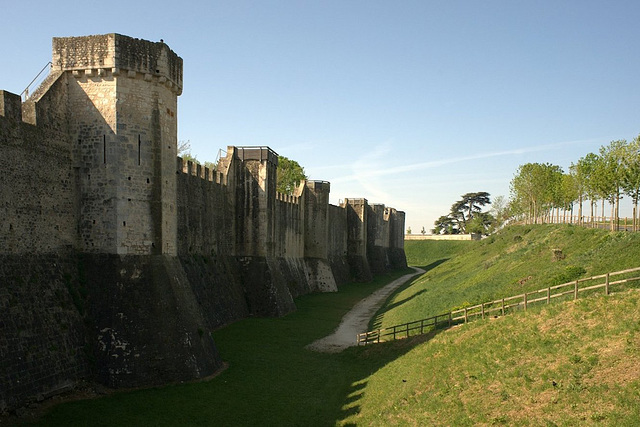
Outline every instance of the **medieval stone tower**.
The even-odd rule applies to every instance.
[[[161,253],[175,255],[177,246],[175,158],[177,154],[177,97],[182,91],[182,60],[162,42],[156,43],[114,34],[53,39],[52,74],[65,73],[68,93],[69,129],[73,145],[74,165],[78,172],[81,203],[79,215],[79,247],[85,252],[91,252],[144,255]]]
[[[330,182],[306,181],[291,194],[280,194],[276,189],[278,154],[268,147],[229,147],[214,171],[177,157],[177,97],[182,93],[182,61],[167,45],[114,34],[53,39],[52,71],[28,99],[0,89],[0,352],[3,368],[0,373],[0,412],[61,393],[86,378],[111,387],[138,387],[207,377],[224,366],[209,331],[248,316],[281,316],[296,309],[294,298],[313,292],[337,291],[344,282],[369,280],[372,274],[407,265],[403,247],[404,213],[379,205],[370,206],[366,199],[347,199],[339,207],[329,204]]]

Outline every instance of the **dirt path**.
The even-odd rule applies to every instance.
[[[335,353],[339,352],[348,347],[356,345],[356,334],[366,331],[371,318],[393,292],[399,287],[408,281],[412,277],[426,272],[419,268],[411,267],[417,272],[405,275],[397,279],[358,302],[343,318],[337,329],[330,335],[315,341],[306,347],[311,350],[320,352]]]

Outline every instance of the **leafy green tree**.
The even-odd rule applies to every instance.
[[[459,230],[458,229],[458,223],[449,215],[445,215],[440,217],[434,222],[435,228],[432,230],[434,234],[458,234]]]
[[[624,167],[623,182],[623,187],[624,193],[631,197],[633,205],[633,231],[638,231],[638,205],[640,193],[640,135],[627,145],[625,154],[623,158]]]
[[[474,193],[467,193],[463,195],[461,200],[454,203],[451,208],[451,216],[458,221],[460,230],[467,233],[467,229],[466,225],[468,221],[472,220],[475,214],[481,211],[482,207],[491,203],[489,193],[485,192],[476,192]]]
[[[579,194],[577,179],[573,173],[569,173],[562,175],[560,186],[561,186],[561,197],[560,197],[562,205],[563,213],[563,222],[566,222],[566,213],[570,211],[573,215],[573,205],[579,198]]]
[[[548,215],[551,219],[553,209],[556,208],[556,217],[559,221],[559,210],[565,206],[565,199],[563,181],[564,174],[562,168],[556,165],[545,164],[545,168],[543,169],[547,183],[544,193],[544,197],[545,209],[548,210]]]
[[[291,195],[300,182],[306,180],[307,178],[303,168],[295,161],[283,156],[279,156],[278,161],[276,190],[281,193]]]
[[[192,154],[191,149],[191,145],[190,140],[184,140],[178,141],[177,150],[177,155],[182,158],[184,162],[190,161],[194,164],[202,164],[197,158],[197,156]]]
[[[468,222],[466,231],[469,233],[478,234],[488,234],[496,222],[494,216],[487,212],[477,212],[469,222]]]
[[[520,166],[511,183],[511,197],[509,204],[512,214],[524,217],[529,221],[537,223],[538,219],[552,214],[555,208],[558,219],[560,208],[566,215],[569,210],[573,213],[573,206],[576,201],[579,207],[578,217],[580,222],[584,222],[582,211],[585,199],[590,201],[590,218],[595,222],[597,201],[602,201],[601,216],[605,215],[605,202],[611,205],[611,230],[615,230],[619,220],[620,199],[625,195],[630,196],[633,202],[634,231],[638,229],[638,203],[640,199],[640,135],[629,144],[625,139],[612,141],[606,146],[601,146],[598,154],[590,153],[579,159],[577,163],[571,165],[569,173],[565,175],[560,167],[546,163],[528,163]]]
[[[457,234],[465,232],[466,224],[466,219],[463,211],[454,210],[453,205],[448,217],[451,223],[449,230],[446,234]]]
[[[509,219],[510,215],[510,207],[508,202],[504,196],[498,196],[494,198],[490,212],[495,220],[495,227],[499,228]]]
[[[593,222],[594,214],[594,210],[598,197],[597,187],[595,183],[596,166],[599,160],[597,155],[593,153],[590,153],[579,159],[577,163],[571,165],[570,169],[576,180],[576,189],[578,193],[579,213],[580,222],[582,223],[582,205],[585,197],[589,200],[590,206],[590,216]]]
[[[611,229],[613,232],[618,221],[619,213],[619,204],[622,189],[624,173],[624,158],[627,144],[626,140],[617,140],[612,142],[607,146],[600,147],[600,161],[597,170],[597,182],[601,194],[611,205]]]
[[[558,166],[547,163],[528,163],[520,166],[517,173],[511,181],[511,187],[512,205],[518,214],[526,216],[528,222],[537,222],[540,217],[554,206],[561,203],[560,191],[562,178],[562,169]]]
[[[217,170],[217,162],[205,161],[203,166],[209,169],[214,171]]]
[[[518,214],[526,216],[528,222],[532,222],[533,218],[537,218],[537,212],[539,204],[539,195],[540,191],[536,188],[539,182],[538,171],[540,164],[536,163],[528,163],[519,166],[518,171],[510,183],[512,200]]]
[[[461,200],[455,202],[452,206],[449,214],[441,217],[434,222],[435,227],[433,230],[434,234],[455,234],[468,232],[468,224],[472,222],[476,216],[480,215],[482,207],[491,203],[489,193],[485,192],[478,192],[474,193],[467,193],[463,195]],[[483,217],[479,220],[479,224],[483,223]],[[476,228],[480,227],[476,223]]]

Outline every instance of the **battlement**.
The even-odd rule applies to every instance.
[[[330,191],[330,182],[326,181],[317,180],[313,180],[311,181],[306,181],[305,186],[311,190],[315,192],[324,192],[329,193]]]
[[[74,76],[79,78],[107,77],[112,76],[125,75],[130,78],[141,78],[147,81],[155,81],[160,84],[164,84],[178,95],[182,93],[183,81],[183,60],[169,48],[163,41],[157,43],[112,33],[112,34],[76,37],[53,38],[52,70],[73,71]]]
[[[300,198],[301,197],[294,195],[290,195],[278,192],[276,192],[276,199],[282,202],[289,203],[297,205],[301,202],[299,200]]]
[[[368,202],[366,198],[347,198],[341,203],[341,207],[346,207],[347,205],[356,206],[361,206],[368,205]]]
[[[20,96],[7,91],[0,90],[0,116],[3,116],[8,119],[16,121],[22,121],[22,104]]]
[[[223,185],[227,185],[227,180],[225,174],[189,160],[185,162],[183,158],[177,156],[176,161],[176,171],[179,175],[180,173],[198,177],[206,181],[212,182]]]
[[[374,212],[375,212],[380,215],[383,221],[388,222],[390,218],[392,208],[387,207],[383,204],[372,204],[370,205]]]

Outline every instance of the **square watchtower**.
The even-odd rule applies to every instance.
[[[74,165],[79,171],[80,205],[79,222],[80,244],[82,251],[141,255],[165,253],[175,255],[177,250],[176,183],[175,169],[177,150],[177,98],[182,92],[183,61],[163,42],[152,42],[114,34],[81,37],[53,38],[52,73],[57,72],[66,80],[71,141],[74,145]]]

